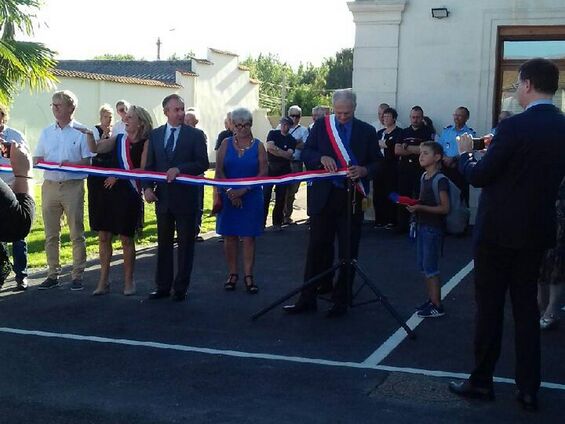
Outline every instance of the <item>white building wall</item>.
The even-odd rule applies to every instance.
[[[401,121],[407,124],[410,108],[418,103],[432,119],[437,130],[452,123],[452,111],[459,105],[467,106],[471,112],[470,125],[481,134],[491,129],[496,58],[497,27],[504,25],[562,25],[565,21],[565,3],[561,0],[444,0],[439,3],[435,0],[365,0],[348,3],[356,24],[356,37],[354,55],[353,87],[359,97],[357,116],[370,122],[374,121],[378,104],[386,101],[396,106]],[[447,19],[433,19],[430,10],[435,7],[445,7],[450,11]]]
[[[266,116],[266,111],[259,108],[259,84],[251,82],[249,72],[239,68],[239,58],[234,55],[215,52],[209,49],[207,58],[212,64],[193,62],[193,70],[198,76],[195,80],[194,99],[193,104],[186,105],[196,107],[199,114],[199,128],[205,131],[209,138],[208,147],[210,162],[215,162],[215,154],[214,147],[217,136],[224,128],[224,119],[228,111],[238,107],[247,107],[254,115],[253,130],[254,136],[264,141],[267,133],[271,128]]]
[[[125,99],[132,104],[142,106],[151,113],[155,127],[166,121],[161,105],[162,99],[167,95],[178,91],[173,88],[148,86],[144,85],[126,84],[77,78],[60,77],[58,82],[53,90],[32,93],[27,89],[22,90],[15,98],[10,111],[10,120],[9,125],[23,132],[28,141],[34,149],[42,129],[54,122],[50,105],[53,92],[66,89],[71,91],[78,97],[78,106],[74,118],[85,125],[92,126],[99,122],[99,109],[102,104],[107,103],[114,107],[116,102],[121,99]]]

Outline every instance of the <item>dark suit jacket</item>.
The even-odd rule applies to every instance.
[[[153,130],[150,135],[149,140],[147,161],[145,169],[153,171],[166,172],[169,168],[178,167],[181,173],[197,176],[203,174],[209,166],[205,136],[203,132],[186,125],[182,125],[179,134],[172,160],[168,160],[165,151],[165,134],[166,124]],[[198,207],[197,194],[197,186],[175,183],[156,183],[157,209],[158,213],[169,211],[173,213],[184,214],[195,213]],[[143,187],[151,187],[156,184],[146,183]]]
[[[468,154],[462,155],[459,164],[459,169],[473,186],[483,188],[479,203],[474,236],[476,243],[485,242],[511,248],[522,249],[526,248],[541,249],[552,247],[555,243],[556,231],[555,203],[559,185],[565,174],[565,117],[554,105],[538,105],[503,121],[498,125],[496,134],[484,157],[478,162]]]
[[[380,169],[383,157],[379,148],[375,128],[368,124],[353,117],[350,145],[353,152],[358,161],[358,164],[367,168],[368,172],[367,180],[372,179]],[[312,170],[317,170],[323,168],[320,160],[322,156],[329,156],[333,158],[339,166],[336,155],[333,149],[325,127],[325,119],[319,119],[315,123],[311,130],[302,153],[301,158],[304,162],[307,169]],[[327,203],[328,199],[333,187],[333,183],[329,180],[313,182],[308,191],[307,206],[309,215],[319,214],[324,208]],[[361,208],[361,202],[357,201],[358,208]]]

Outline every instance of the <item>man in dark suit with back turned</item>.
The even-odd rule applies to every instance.
[[[477,307],[474,348],[475,367],[469,379],[461,383],[450,382],[449,389],[457,395],[488,400],[494,399],[493,382],[494,368],[500,354],[506,290],[510,291],[515,327],[517,400],[525,410],[537,410],[537,395],[540,385],[540,333],[537,300],[537,279],[544,250],[555,245],[556,228],[555,203],[559,185],[565,174],[565,117],[552,103],[552,98],[558,87],[559,72],[556,65],[546,59],[532,59],[520,66],[517,99],[526,111],[501,122],[484,157],[478,162],[473,158],[471,137],[464,135],[459,142],[460,157],[459,168],[471,185],[482,188],[474,234],[475,295]]]
[[[334,254],[334,242],[337,235],[338,241],[338,253],[340,258],[345,258],[345,243],[348,232],[346,216],[348,208],[352,206],[347,202],[346,181],[342,176],[333,180],[314,181],[308,189],[307,207],[310,218],[310,233],[304,277],[305,281],[332,267]],[[339,136],[352,159],[348,171],[347,177],[353,180],[367,181],[374,177],[383,158],[379,148],[375,128],[368,124],[355,118],[356,96],[351,90],[337,90],[333,97],[334,115],[327,117],[334,122]],[[330,140],[325,119],[318,119],[313,126],[302,153],[302,159],[309,170],[324,169],[334,173],[340,167],[348,164],[341,164]],[[327,317],[339,317],[347,311],[347,271],[341,268],[332,295],[333,305],[327,313]],[[351,235],[351,258],[357,258],[363,217],[361,194],[356,191],[356,208],[352,216]],[[288,313],[293,314],[316,310],[317,306],[316,299],[317,287],[310,287],[303,290],[298,301],[294,304],[285,306],[284,310]],[[331,287],[332,283],[330,275],[320,282],[320,287]]]
[[[175,178],[180,174],[199,175],[204,173],[209,167],[205,137],[203,132],[183,124],[185,115],[183,99],[175,93],[166,97],[162,104],[168,123],[151,131],[145,170],[167,172],[167,183],[144,183],[144,196],[148,203],[157,202],[156,207],[158,241],[157,252],[156,289],[148,295],[150,299],[168,298],[171,294],[174,301],[182,301],[186,299],[186,293],[189,285],[193,262],[196,220],[196,215],[198,208],[198,190],[196,186],[174,183]],[[173,249],[175,229],[177,234],[178,252],[177,274],[174,278],[173,261]]]

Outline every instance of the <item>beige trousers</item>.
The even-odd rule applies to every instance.
[[[73,279],[81,280],[86,264],[86,246],[84,234],[84,179],[58,182],[45,180],[42,186],[42,213],[45,231],[45,248],[48,266],[48,278],[57,279],[61,272],[60,259],[60,245],[61,219],[64,212],[70,231],[70,236],[72,247],[73,266],[71,275]]]

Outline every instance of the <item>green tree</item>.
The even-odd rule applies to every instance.
[[[325,89],[327,66],[316,67],[311,64],[301,64],[296,72],[287,64],[280,61],[279,57],[270,53],[266,55],[261,54],[256,58],[249,57],[242,64],[250,69],[250,76],[261,81],[260,92],[260,105],[268,110],[270,114],[278,115],[281,111],[281,97],[284,92],[286,108],[293,104],[297,104],[303,109],[303,113],[308,115],[313,107],[320,104],[329,104],[328,91]]]
[[[44,89],[49,87],[56,79],[51,71],[55,65],[55,52],[47,48],[41,43],[21,41],[16,40],[16,32],[28,35],[33,35],[33,19],[37,17],[32,13],[41,6],[41,0],[1,0],[0,5],[0,102],[9,104],[15,94],[25,83],[29,84],[31,89]]]
[[[114,54],[104,53],[106,54],[95,56],[92,58],[95,60],[104,60],[123,61],[129,61],[136,60],[136,58],[131,54]]]
[[[324,64],[328,69],[325,86],[327,90],[332,90],[344,88],[352,88],[353,58],[353,48],[346,48],[336,53],[334,58],[325,59]]]

